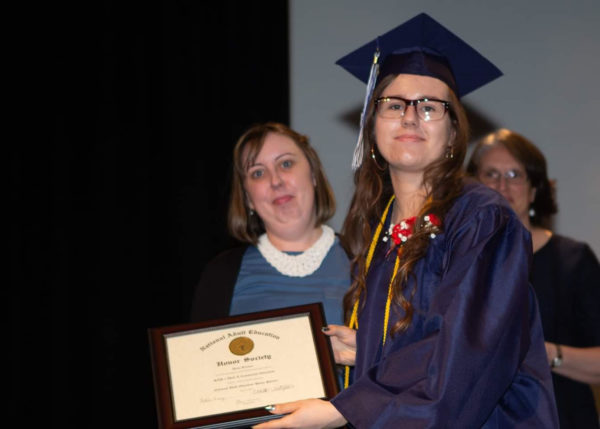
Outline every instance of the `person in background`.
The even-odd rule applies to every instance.
[[[190,318],[192,322],[317,302],[322,302],[327,321],[331,323],[343,323],[342,299],[350,284],[349,260],[333,230],[324,223],[335,213],[335,198],[316,151],[310,146],[308,138],[280,123],[268,122],[250,127],[239,139],[233,150],[233,172],[228,219],[230,234],[244,244],[220,254],[207,264],[195,289]]]
[[[501,72],[475,50],[426,14],[421,14],[339,60],[338,64],[368,84],[363,123],[355,156],[355,193],[341,233],[353,258],[353,282],[344,302],[350,326],[329,326],[325,332],[331,338],[337,362],[354,366],[352,383],[329,401],[309,399],[267,407],[275,414],[287,414],[282,418],[258,425],[257,429],[335,427],[347,424],[354,428],[556,428],[557,418],[537,303],[528,279],[531,250],[530,235],[501,195],[474,181],[464,181],[463,166],[468,138],[468,122],[459,98],[500,76]]]
[[[467,166],[467,172],[486,185],[498,191],[510,204],[525,227],[531,232],[533,247],[533,258],[531,280],[538,299],[544,334],[548,363],[552,369],[554,387],[561,428],[599,428],[599,421],[590,384],[600,384],[600,266],[597,258],[587,244],[553,233],[549,227],[551,216],[557,212],[554,188],[547,175],[546,159],[540,150],[530,141],[516,132],[506,129],[500,129],[482,138],[475,146]]]

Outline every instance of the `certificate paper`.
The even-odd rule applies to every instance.
[[[320,374],[318,362],[313,342],[308,314],[304,314],[242,326],[231,325],[225,328],[196,332],[182,336],[175,334],[166,337],[174,402],[175,420],[181,420],[203,415],[218,414],[302,399],[324,397],[325,393]]]
[[[319,328],[318,337],[321,341],[325,337],[320,331],[323,321],[315,320],[315,314],[323,315],[320,303],[227,318],[210,325],[161,333],[161,344],[164,349],[164,372],[168,381],[162,385],[169,394],[169,416],[175,427],[235,427],[236,420],[247,421],[245,414],[248,410],[254,410],[254,424],[274,417],[263,409],[268,405],[311,398],[328,398],[336,392],[330,386],[333,375],[333,366],[329,348],[325,348],[326,356],[323,360],[323,348],[315,338],[315,328]],[[219,426],[205,425],[179,426],[178,422],[193,421],[195,418],[221,422]],[[323,377],[323,361],[330,363],[324,367],[328,374]],[[231,420],[235,422],[229,425],[222,422]],[[165,410],[162,410],[162,420],[165,420]]]

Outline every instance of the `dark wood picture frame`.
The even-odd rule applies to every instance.
[[[249,324],[292,316],[301,316],[305,315],[309,318],[313,341],[318,362],[325,395],[322,399],[329,399],[336,395],[339,390],[332,350],[329,338],[321,332],[321,328],[327,324],[325,318],[322,303],[309,304],[234,316],[201,322],[154,328],[148,330],[149,337],[159,428],[163,429],[214,428],[242,428],[280,417],[270,413],[263,408],[252,408],[229,413],[206,415],[184,420],[176,420],[175,415],[173,394],[169,366],[169,358],[165,337],[171,334],[186,335],[189,330],[190,335],[202,329],[216,327],[225,327],[232,325]]]

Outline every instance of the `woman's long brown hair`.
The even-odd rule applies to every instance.
[[[421,228],[425,214],[434,213],[442,222],[441,229],[444,229],[444,216],[462,191],[463,177],[462,167],[466,152],[469,130],[467,118],[463,106],[450,88],[450,114],[455,136],[452,146],[453,157],[444,156],[427,167],[424,176],[427,202],[418,215],[413,236],[404,244],[398,273],[392,285],[392,301],[394,311],[401,316],[392,328],[392,334],[406,330],[410,325],[414,310],[411,301],[418,286],[415,281],[407,299],[404,292],[408,285],[416,263],[425,255],[430,242],[429,232]],[[348,322],[355,303],[359,298],[363,306],[367,295],[365,262],[374,231],[381,217],[385,206],[393,194],[393,189],[386,162],[378,153],[375,143],[375,105],[373,101],[368,108],[364,134],[364,145],[362,165],[354,174],[355,190],[342,230],[344,245],[353,257],[352,262],[353,282],[344,299],[345,316]],[[372,99],[376,100],[387,86],[395,79],[396,74],[384,77],[374,91]],[[375,161],[371,157],[371,147],[376,155]],[[404,310],[402,315],[398,309]]]

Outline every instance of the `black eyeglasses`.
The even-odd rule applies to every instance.
[[[424,121],[441,120],[449,109],[450,105],[449,101],[429,98],[425,98],[414,100],[405,99],[401,97],[393,96],[387,97],[381,97],[375,100],[377,114],[382,118],[387,119],[400,119],[405,116],[406,111],[409,106],[414,106],[417,114],[420,119]]]

